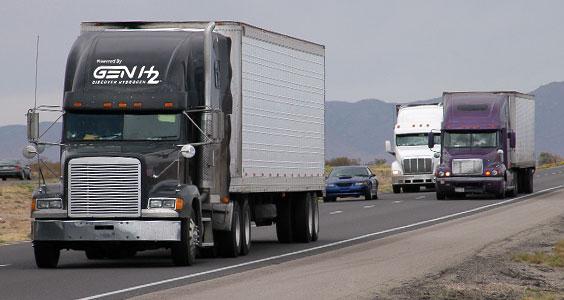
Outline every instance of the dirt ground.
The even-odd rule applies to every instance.
[[[545,263],[539,264],[524,262],[517,262],[515,258],[516,254],[552,253],[554,245],[559,241],[564,239],[564,215],[540,227],[530,229],[497,243],[487,245],[463,263],[444,270],[437,274],[431,274],[424,278],[405,283],[401,286],[382,293],[375,299],[388,300],[419,299],[423,300],[432,299],[532,299],[553,299],[564,300],[564,267],[552,267]]]
[[[30,236],[31,226],[30,210],[31,198],[33,191],[37,184],[33,183],[6,182],[5,184],[0,185],[0,243],[16,241],[29,240]]]

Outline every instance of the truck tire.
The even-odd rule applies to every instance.
[[[312,197],[311,196],[312,200],[313,220],[313,229],[311,241],[317,241],[319,236],[319,211],[318,198],[316,193],[311,193]]]
[[[525,194],[529,194],[533,192],[533,179],[534,175],[533,174],[532,169],[526,169],[521,172],[522,178],[522,182],[521,180],[522,186],[522,190]]]
[[[85,254],[88,260],[95,260],[104,259],[105,255],[105,251],[104,251],[100,249],[87,249],[86,251],[85,249]]]
[[[310,193],[301,193],[293,199],[294,203],[294,217],[293,230],[294,240],[298,242],[307,243],[311,242],[312,238],[312,234],[314,229],[314,217],[312,204],[311,197]]]
[[[441,193],[437,191],[436,194],[437,201],[438,200],[444,200],[446,199],[446,195],[443,193]]]
[[[214,235],[218,237],[217,238],[219,249],[220,255],[224,257],[238,257],[241,252],[242,243],[241,222],[241,210],[239,205],[237,201],[233,201],[233,213],[231,221],[231,231],[214,231]]]
[[[198,228],[196,224],[196,219],[194,209],[192,209],[189,219],[182,220],[181,227],[181,241],[176,245],[172,247],[172,257],[174,265],[179,266],[189,266],[194,264],[196,257],[196,248],[198,237]]]
[[[401,191],[401,186],[397,185],[393,185],[392,187],[394,195],[395,194],[399,194]]]
[[[280,199],[276,204],[277,211],[276,224],[276,229],[278,241],[282,243],[289,243],[293,241],[292,222],[292,200],[291,196],[288,196],[284,199]]]
[[[246,199],[241,206],[241,248],[240,255],[245,256],[249,253],[251,246],[251,212],[250,207]]]
[[[53,244],[48,242],[35,241],[33,244],[34,249],[34,253],[36,264],[38,268],[56,268],[59,260],[60,254],[60,249]]]

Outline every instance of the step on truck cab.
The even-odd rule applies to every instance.
[[[398,194],[402,190],[405,192],[418,192],[421,187],[434,188],[435,184],[435,178],[434,171],[439,161],[438,156],[440,152],[440,136],[436,135],[437,143],[431,150],[427,145],[429,133],[434,130],[438,132],[440,129],[443,111],[442,104],[438,103],[430,104],[400,105],[396,105],[396,123],[394,126],[394,151],[389,140],[385,142],[386,151],[394,156],[395,158],[391,166],[391,181],[393,192]]]
[[[324,123],[325,85],[324,46],[237,22],[87,22],[81,24],[81,33],[72,47],[67,61],[62,112],[63,129],[61,143],[61,183],[40,185],[32,195],[32,237],[37,267],[57,267],[61,249],[83,250],[89,259],[135,255],[137,251],[159,248],[171,248],[174,265],[191,265],[198,254],[235,257],[249,253],[251,242],[251,221],[258,226],[276,225],[279,242],[310,242],[318,239],[319,223],[317,199],[324,195]],[[31,143],[23,152],[32,158],[45,143],[40,141],[38,131],[39,107],[28,111],[28,137]]]
[[[535,169],[535,96],[511,91],[501,92],[447,92],[443,93],[444,119],[441,130],[441,163],[436,171],[437,180],[436,185],[437,199],[475,194],[492,193],[498,198],[505,198],[506,194],[529,193],[533,192],[533,180]],[[429,147],[434,146],[434,140],[429,137]]]

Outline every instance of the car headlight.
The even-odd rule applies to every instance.
[[[392,175],[401,175],[401,171],[399,170],[392,170]]]
[[[356,186],[367,185],[367,183],[365,182],[356,182],[354,185]]]
[[[156,208],[173,209],[171,210],[177,209],[181,209],[183,200],[179,198],[149,198],[149,208],[152,209]]]
[[[36,209],[62,209],[62,199],[60,198],[46,198],[42,199],[36,199],[36,203],[35,205]]]
[[[330,187],[335,187],[335,184],[329,183],[325,186]]]

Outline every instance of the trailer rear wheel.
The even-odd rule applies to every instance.
[[[393,193],[397,194],[401,192],[401,186],[397,185],[392,185]]]
[[[310,193],[302,193],[293,199],[294,201],[294,211],[295,221],[293,225],[294,231],[294,240],[298,242],[308,243],[311,242],[314,224],[314,220],[312,204],[311,197]]]
[[[181,228],[181,241],[176,245],[172,249],[172,255],[173,263],[178,266],[182,266],[193,265],[195,261],[196,257],[196,246],[198,238],[198,227],[197,229],[195,214],[194,209],[192,209],[189,219],[182,221]]]
[[[233,213],[231,223],[231,231],[214,231],[214,235],[216,235],[218,239],[219,247],[218,249],[223,257],[238,257],[241,252],[242,243],[241,234],[241,211],[239,205],[237,201],[233,201]]]
[[[37,241],[33,243],[35,259],[37,267],[42,268],[56,268],[59,260],[60,254],[60,249],[55,246],[53,243]]]
[[[437,201],[438,200],[444,200],[446,199],[446,195],[443,193],[441,193],[437,191],[436,194]]]
[[[319,211],[318,198],[316,193],[312,193],[312,200],[313,220],[313,226],[314,226],[311,240],[313,241],[317,241],[319,236]]]
[[[522,176],[522,182],[521,180],[522,186],[522,191],[527,194],[529,194],[533,192],[533,182],[534,174],[531,169],[526,169],[521,172],[520,172]]]
[[[282,243],[289,243],[293,241],[292,226],[292,202],[290,196],[285,197],[287,198],[281,199],[276,203],[277,214],[276,221],[276,228],[278,241]]]
[[[241,248],[240,255],[244,256],[248,254],[250,250],[251,244],[251,214],[250,207],[247,200],[245,200],[242,205],[241,210],[241,227],[242,225],[241,232]]]

